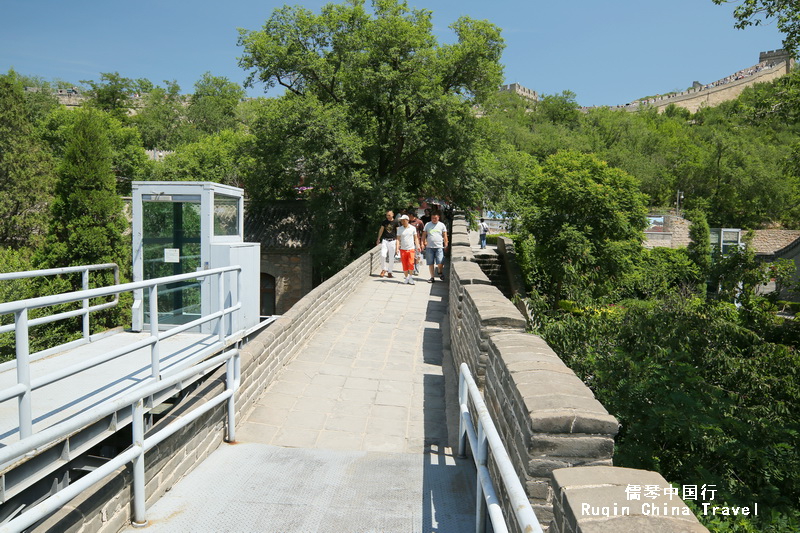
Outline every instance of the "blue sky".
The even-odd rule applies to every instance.
[[[717,6],[710,0],[674,0],[670,3],[624,0],[511,1],[507,0],[409,0],[409,6],[432,10],[436,36],[442,43],[453,40],[448,26],[462,15],[488,20],[502,28],[507,47],[502,58],[507,83],[518,82],[542,94],[552,94],[571,89],[581,105],[616,105],[644,96],[688,88],[694,81],[711,82],[758,62],[758,52],[780,48],[781,37],[774,24],[743,30],[733,29],[732,5]],[[117,72],[129,78],[148,78],[159,85],[164,79],[177,80],[184,92],[192,92],[193,84],[207,71],[242,84],[246,74],[236,63],[242,49],[237,46],[238,29],[258,30],[274,8],[287,4],[300,4],[316,12],[327,1],[225,0],[141,0],[133,3],[109,0],[3,0],[0,21],[0,71],[12,68],[23,74],[74,82],[99,79],[100,72]],[[264,93],[262,86],[247,90],[253,97]]]

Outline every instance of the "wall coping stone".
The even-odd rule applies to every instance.
[[[527,322],[517,308],[504,296],[500,290],[491,285],[464,285],[464,297],[468,298],[477,311],[481,325],[509,328],[518,328],[520,332],[524,332]]]
[[[474,259],[474,254],[470,245],[455,244],[450,247],[450,256],[451,266],[461,262],[467,261],[472,262]]]
[[[604,466],[583,466],[552,470],[552,481],[556,521],[560,519],[570,524],[570,529],[564,527],[558,531],[579,531],[583,533],[599,533],[629,531],[660,533],[691,532],[708,532],[679,497],[670,498],[662,493],[655,498],[643,498],[629,501],[625,491],[628,485],[657,485],[663,489],[671,486],[661,475],[655,472],[627,468]],[[598,510],[608,509],[610,516],[599,516],[593,512],[583,513],[585,503]],[[670,514],[666,516],[647,515],[644,511],[656,508],[662,511],[666,504]],[[630,515],[623,515],[622,507],[627,507]],[[673,508],[680,514],[672,516]]]
[[[476,284],[491,285],[491,282],[483,272],[477,263],[469,261],[460,261],[451,263],[451,274],[454,270],[457,274],[454,279],[461,285]]]

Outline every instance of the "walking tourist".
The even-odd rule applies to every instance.
[[[384,277],[393,278],[393,270],[395,258],[396,246],[396,224],[393,211],[390,210],[385,213],[386,218],[382,222],[380,227],[376,244],[380,244],[381,248],[382,269],[379,277]]]
[[[444,262],[444,252],[448,245],[448,238],[446,226],[439,220],[439,212],[433,212],[431,215],[431,221],[426,224],[424,228],[424,240],[423,244],[425,251],[425,255],[431,278],[427,281],[432,284],[435,280],[434,271],[434,265],[438,266],[438,274],[440,279],[444,280],[443,264]]]
[[[480,248],[485,250],[486,246],[486,241],[487,235],[489,228],[482,217],[480,220],[479,226]]]
[[[397,229],[397,246],[400,251],[400,257],[402,266],[405,276],[404,283],[411,284],[415,284],[413,276],[414,271],[415,253],[420,248],[418,235],[415,227],[410,225],[408,215],[404,215],[399,216],[400,225]]]
[[[408,209],[409,224],[416,228],[418,236],[418,242],[422,244],[423,238],[424,223],[416,216],[416,209]],[[422,260],[422,252],[420,247],[415,254],[414,275],[419,275],[418,266]]]

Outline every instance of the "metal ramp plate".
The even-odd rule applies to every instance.
[[[453,459],[434,447],[424,454],[409,454],[290,448],[251,443],[230,445],[224,444],[147,511],[149,525],[144,528],[130,528],[125,531],[182,532],[283,532],[415,532],[460,533],[474,530],[474,473],[468,460]]]

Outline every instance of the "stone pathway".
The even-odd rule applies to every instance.
[[[237,430],[237,440],[293,447],[390,452],[422,452],[425,443],[447,444],[447,429],[445,411],[445,380],[442,369],[443,350],[441,325],[446,309],[446,283],[419,282],[414,286],[401,283],[402,279],[369,278],[348,301],[347,305],[332,312],[330,317],[309,340],[297,358],[286,366]]]
[[[228,525],[226,531],[419,531],[456,532],[473,530],[474,470],[471,461],[453,458],[457,427],[457,381],[443,341],[443,328],[446,334],[447,284],[440,281],[430,284],[418,277],[416,286],[403,284],[401,278],[367,278],[342,308],[330,310],[330,316],[308,340],[296,359],[286,365],[236,430],[237,444],[223,446],[148,511],[151,527],[157,531],[202,531],[199,525],[215,517]],[[251,479],[256,471],[259,482],[230,483],[231,478]],[[200,496],[204,486],[215,494],[207,500]]]

